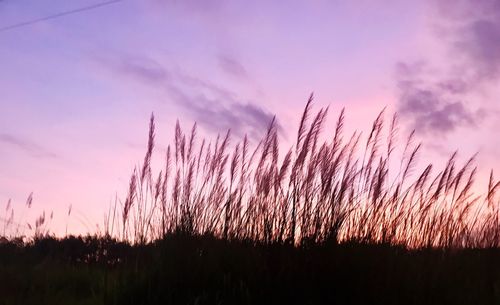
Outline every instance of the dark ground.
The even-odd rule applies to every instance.
[[[388,245],[369,245],[358,243],[328,244],[297,247],[282,245],[255,245],[251,243],[222,241],[208,236],[198,237],[172,235],[159,242],[144,246],[131,246],[108,239],[90,237],[82,238],[70,237],[60,240],[45,238],[28,244],[0,241],[0,304],[52,304],[302,304],[500,304],[500,250],[441,250],[431,249],[412,251]]]

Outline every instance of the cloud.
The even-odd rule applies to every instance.
[[[230,129],[232,133],[240,137],[246,134],[251,138],[255,140],[260,140],[271,121],[272,121],[273,115],[267,112],[258,105],[249,102],[245,103],[226,99],[226,103],[221,102],[220,97],[211,97],[205,94],[198,92],[194,94],[185,91],[174,85],[169,85],[168,88],[169,95],[175,100],[176,104],[181,106],[196,121],[208,129],[214,132],[219,132]],[[278,129],[283,134],[283,128],[278,124]]]
[[[171,77],[169,72],[158,62],[148,57],[123,57],[116,59],[101,57],[99,57],[95,60],[101,65],[108,68],[117,74],[124,75],[135,78],[137,80],[149,84],[157,84],[165,82]]]
[[[222,55],[222,54],[217,57],[220,68],[225,72],[230,75],[243,79],[248,77],[248,75],[247,71],[243,65],[233,57],[226,55]]]
[[[473,70],[474,76],[480,80],[497,79],[500,75],[500,1],[496,0],[465,0],[455,1],[447,0],[440,3],[441,7],[440,11],[445,21],[449,22],[448,27],[451,33],[452,46],[456,54],[462,55],[468,68]],[[444,8],[445,5],[454,7],[454,10],[448,10]]]
[[[432,80],[425,72],[425,64],[421,62],[413,64],[403,63],[398,63],[396,68],[397,80],[397,84],[400,94],[398,108],[399,113],[409,121],[412,128],[421,133],[430,133],[444,135],[454,131],[459,127],[464,127],[477,126],[479,122],[484,116],[484,111],[480,109],[475,111],[469,109],[465,100],[465,95],[468,91],[468,84],[459,78]]]
[[[440,69],[422,59],[419,63],[401,62],[396,65],[396,81],[399,94],[398,110],[410,123],[413,128],[422,133],[436,133],[444,136],[453,132],[460,127],[474,127],[479,125],[489,111],[493,114],[496,105],[492,106],[484,94],[479,100],[477,96],[483,93],[483,88],[496,84],[500,77],[500,1],[494,0],[475,1],[471,0],[432,0],[438,10],[435,22],[439,24],[440,33],[436,36],[448,52],[448,58],[439,63],[445,67]]]
[[[108,59],[99,58],[98,62],[116,74],[123,75],[148,85],[165,91],[167,95],[173,102],[202,126],[214,132],[221,132],[230,129],[233,134],[240,136],[247,134],[252,138],[260,140],[272,120],[273,115],[251,101],[242,100],[233,92],[210,82],[184,73],[177,70],[169,69],[156,61],[145,56],[129,58],[125,57],[118,59],[106,58]],[[278,122],[278,128],[283,135],[283,130]]]
[[[465,27],[462,39],[457,41],[457,48],[463,50],[467,56],[467,58],[470,62],[471,66],[475,67],[479,78],[496,78],[499,76],[500,68],[500,19],[498,22],[494,22],[487,20],[477,20]]]
[[[34,157],[39,158],[54,158],[52,159],[58,158],[58,155],[54,153],[49,151],[43,147],[35,143],[23,138],[9,134],[4,133],[0,133],[0,142],[7,145],[13,146],[28,153]]]

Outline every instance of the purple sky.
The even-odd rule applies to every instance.
[[[366,129],[383,107],[399,112],[403,131],[417,127],[419,137],[426,143],[423,159],[440,160],[458,148],[463,159],[479,150],[480,175],[487,176],[489,168],[499,169],[500,142],[496,140],[500,125],[498,110],[500,70],[500,2],[495,0],[361,1],[287,1],[286,5],[264,1],[216,1],[123,0],[117,3],[90,10],[0,32],[0,204],[11,198],[20,222],[30,221],[43,210],[54,213],[53,231],[60,232],[65,228],[67,207],[74,206],[69,231],[79,232],[93,229],[96,223],[102,224],[103,215],[116,192],[123,197],[132,167],[142,159],[146,141],[148,119],[151,112],[157,116],[159,150],[164,149],[173,134],[174,121],[178,118],[187,129],[195,120],[208,137],[231,128],[236,138],[246,133],[252,138],[259,137],[275,113],[282,128],[283,144],[295,134],[302,109],[310,92],[314,91],[316,107],[330,105],[330,122],[344,105],[347,111],[348,128]],[[99,3],[99,0],[0,0],[0,28]],[[24,208],[26,197],[34,191],[34,206],[28,211]]]

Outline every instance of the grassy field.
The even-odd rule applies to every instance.
[[[212,141],[196,138],[196,124],[187,135],[176,125],[174,143],[166,149],[163,168],[155,173],[151,165],[155,144],[155,120],[151,117],[147,149],[143,162],[134,169],[126,196],[111,205],[105,217],[104,230],[87,237],[67,237],[55,240],[47,230],[47,219],[44,213],[31,224],[25,238],[18,237],[12,209],[9,204],[6,211],[5,237],[0,244],[0,304],[500,304],[500,243],[499,202],[496,193],[499,184],[491,173],[485,194],[474,194],[476,170],[473,157],[459,165],[455,153],[442,168],[432,164],[416,165],[421,145],[414,142],[414,133],[409,134],[401,146],[397,116],[385,123],[383,110],[376,118],[369,133],[344,134],[344,110],[340,112],[330,138],[320,135],[329,109],[322,109],[312,114],[312,95],[304,110],[295,143],[284,155],[280,154],[279,128],[275,120],[270,123],[262,140],[252,149],[247,137],[238,143],[231,143],[230,132]],[[29,208],[33,199],[31,195],[26,203]]]
[[[498,304],[500,300],[500,252],[496,249],[446,251],[434,249],[408,250],[388,245],[371,245],[356,243],[335,244],[331,243],[297,247],[274,244],[266,245],[240,241],[229,242],[208,236],[189,236],[174,234],[152,244],[131,246],[112,240],[91,238],[41,239],[26,246],[4,243],[0,245],[1,304],[377,304]]]

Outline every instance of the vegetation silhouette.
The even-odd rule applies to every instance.
[[[452,154],[443,168],[434,175],[432,162],[416,173],[416,161],[422,144],[414,143],[414,132],[410,133],[402,150],[401,159],[395,159],[398,128],[397,115],[393,117],[384,136],[384,110],[378,114],[364,143],[360,131],[346,137],[343,132],[345,115],[343,109],[337,119],[332,139],[319,140],[329,108],[320,109],[314,116],[311,109],[313,98],[311,94],[303,112],[295,144],[283,157],[279,155],[278,129],[275,118],[271,121],[264,137],[252,151],[249,146],[246,136],[230,153],[230,131],[211,142],[204,139],[197,145],[195,124],[188,135],[184,133],[177,121],[173,146],[168,146],[163,170],[154,175],[150,165],[155,143],[155,121],[151,115],[147,150],[143,163],[135,168],[131,176],[128,194],[122,204],[116,204],[107,216],[105,234],[140,244],[162,239],[165,235],[180,232],[190,235],[210,235],[227,240],[246,240],[267,244],[293,244],[352,241],[374,244],[387,244],[413,248],[484,248],[497,247],[499,242],[498,209],[495,195],[499,184],[491,174],[486,196],[476,196],[473,191],[476,169],[473,156],[462,166],[457,165],[457,153]]]
[[[331,138],[323,139],[321,134],[329,109],[324,108],[312,114],[312,94],[304,110],[294,145],[281,157],[277,123],[273,119],[261,141],[251,151],[248,137],[232,146],[229,131],[212,142],[205,139],[196,140],[196,123],[187,135],[176,122],[174,143],[167,148],[163,168],[155,174],[151,165],[155,144],[155,120],[151,115],[146,153],[142,163],[134,169],[125,198],[111,205],[105,217],[104,230],[87,236],[55,238],[46,231],[44,214],[38,218],[32,238],[4,237],[0,243],[0,285],[0,304],[439,304],[496,304],[500,302],[500,234],[497,189],[499,184],[491,173],[486,194],[479,196],[474,194],[475,165],[472,157],[459,167],[455,152],[441,170],[433,174],[433,163],[419,168],[416,163],[421,145],[414,142],[414,131],[407,137],[404,145],[398,146],[398,124],[396,115],[386,124],[383,111],[379,113],[365,139],[358,131],[350,135],[344,135],[344,109],[339,113]]]

